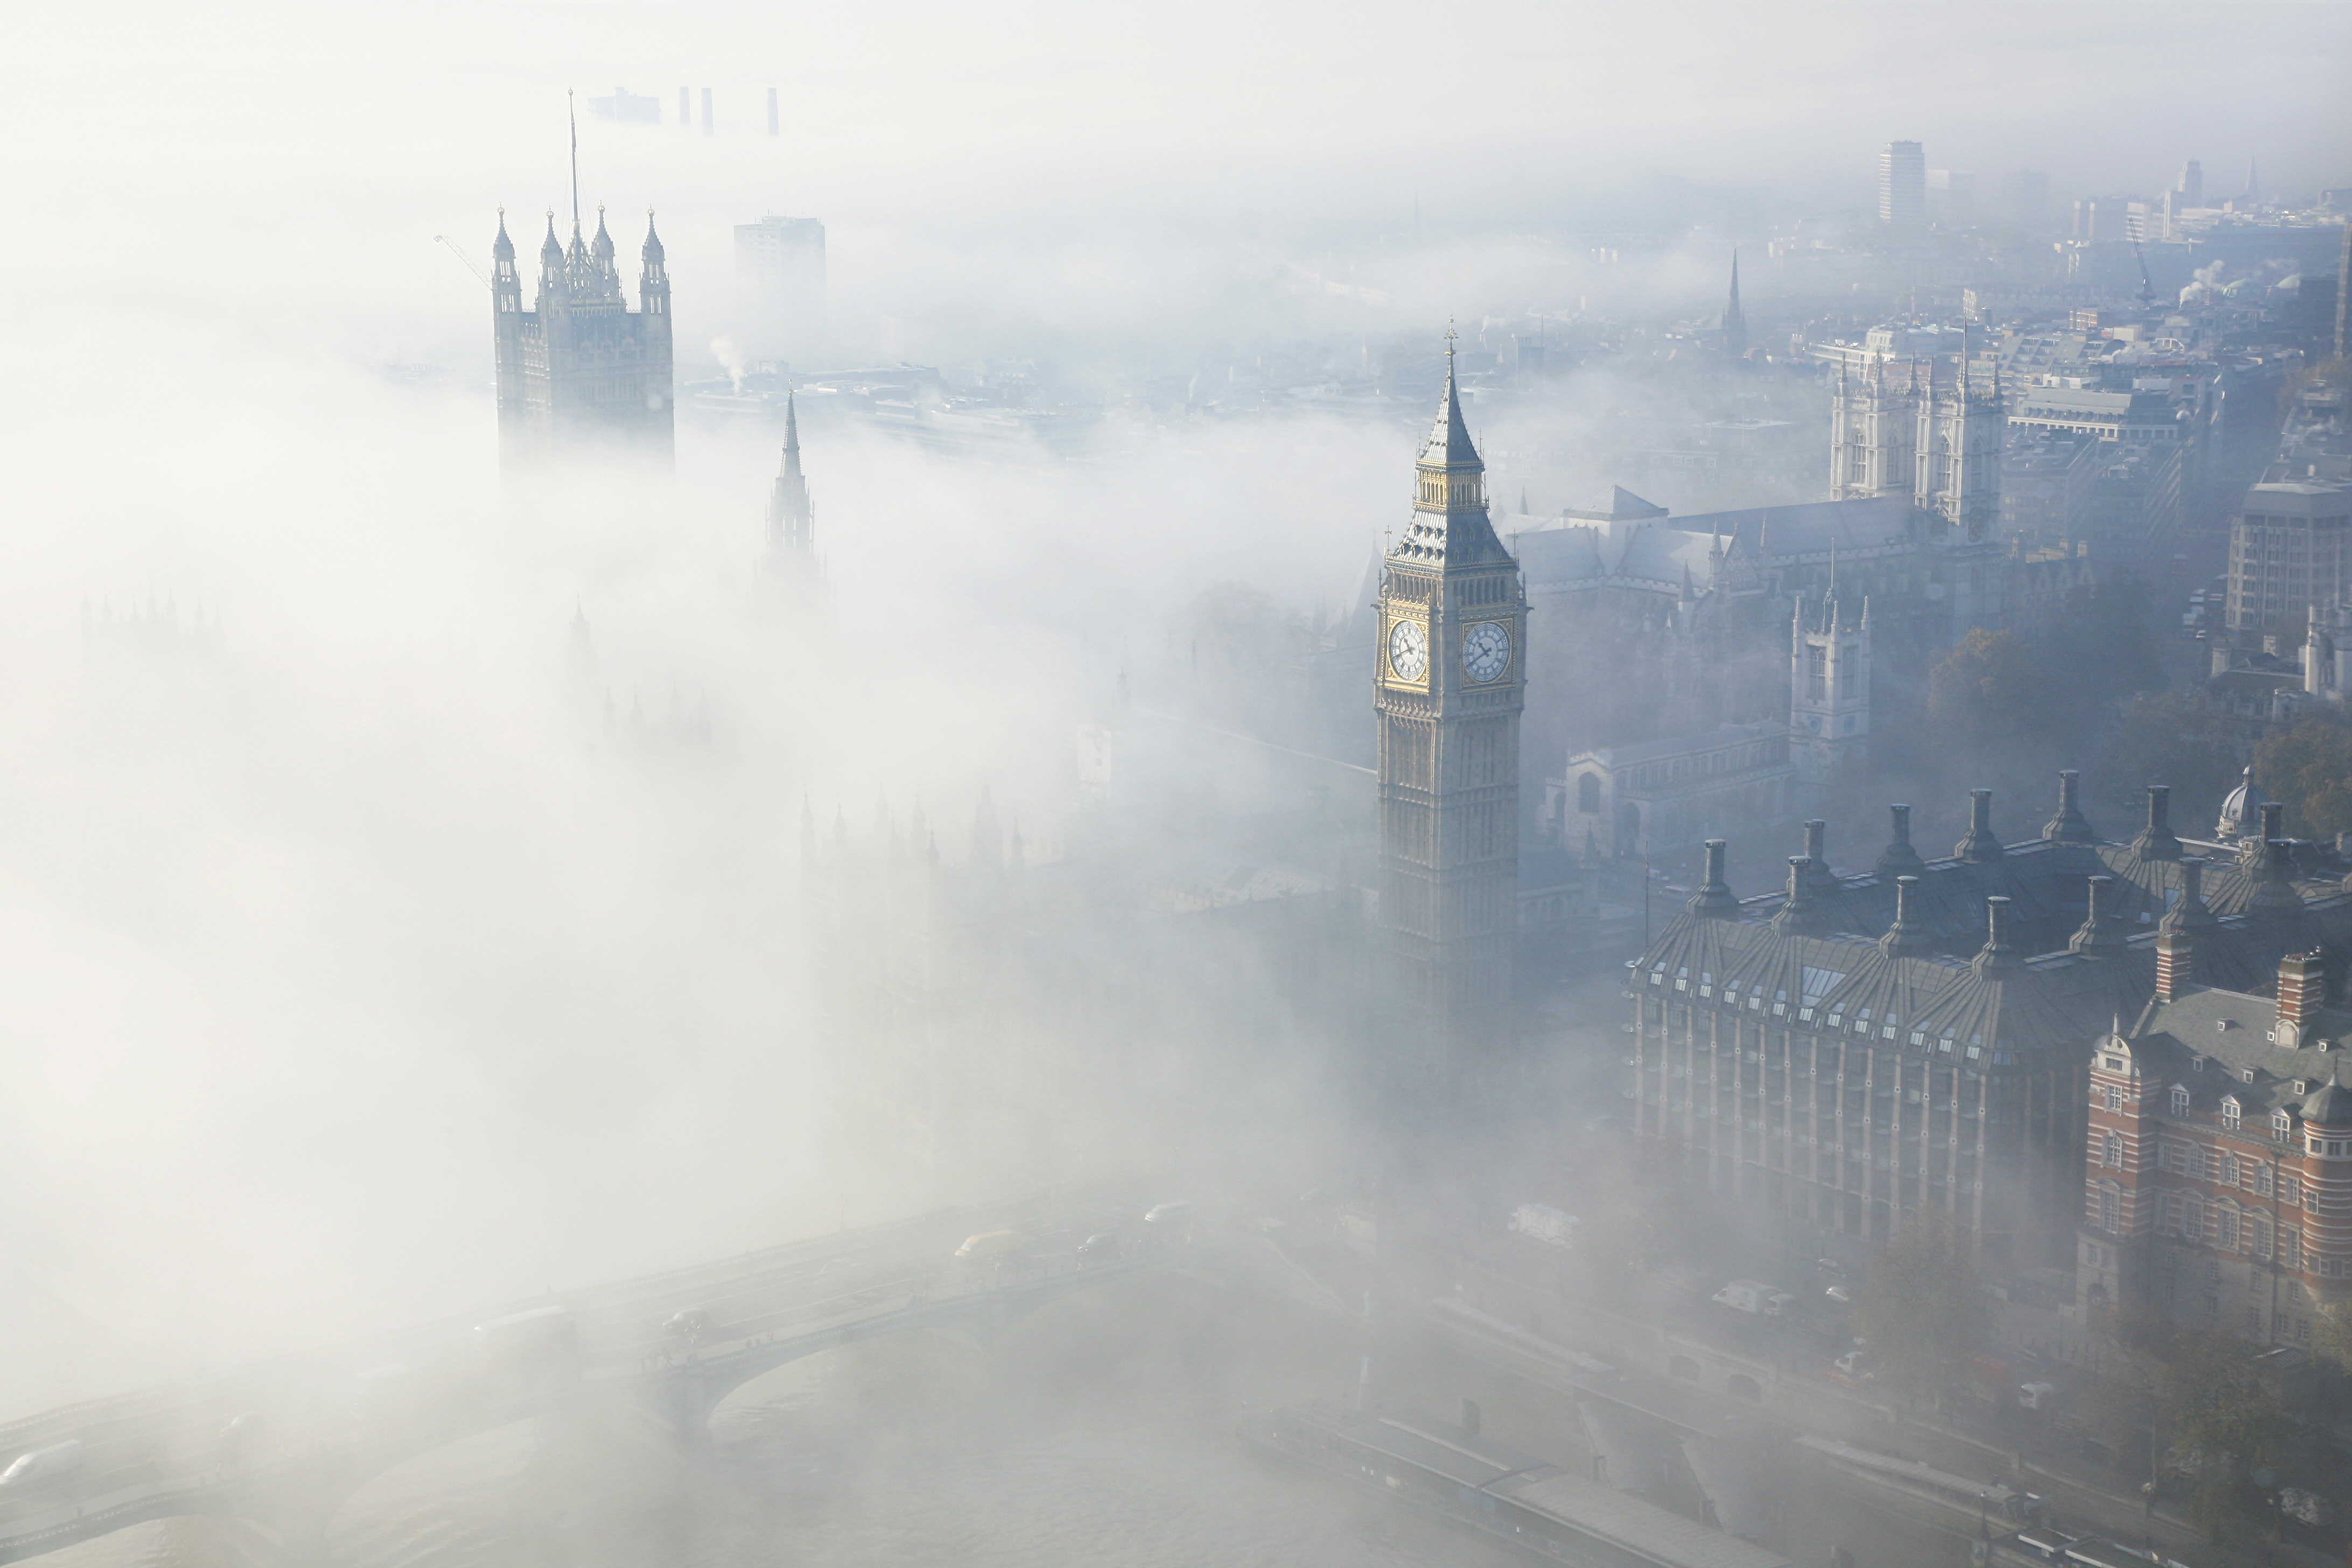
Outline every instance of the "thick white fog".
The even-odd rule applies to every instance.
[[[950,459],[823,416],[803,428],[836,637],[830,664],[774,635],[750,582],[778,431],[681,409],[676,484],[583,483],[555,508],[501,503],[484,291],[436,235],[485,266],[499,205],[526,256],[568,194],[564,91],[715,89],[719,135],[580,121],[581,201],[604,206],[630,281],[648,206],[669,248],[682,377],[711,375],[729,321],[730,226],[775,210],[825,217],[843,360],[1042,358],[1081,378],[1306,335],[1387,339],[1528,305],[1710,309],[1721,251],[1694,246],[1640,275],[1589,269],[1548,233],[1576,211],[1635,213],[1695,188],[1728,216],[1756,189],[1859,210],[1884,137],[1918,135],[1983,169],[2032,159],[2069,187],[2129,180],[2189,153],[2284,184],[2337,177],[2347,120],[2342,8],[1507,6],[62,6],[11,20],[6,451],[0,605],[0,1244],[21,1299],[68,1299],[157,1372],[874,1217],[874,1173],[819,1159],[796,877],[803,799],[824,826],[921,804],[959,836],[984,784],[1010,816],[1053,811],[1070,785],[1073,724],[1128,671],[1165,658],[1171,618],[1211,584],[1239,578],[1293,611],[1340,607],[1409,491],[1410,426],[1303,416],[1168,431],[1117,424],[1096,461]],[[1321,274],[1315,224],[1391,237],[1378,278]],[[87,1393],[70,1342],[46,1350],[8,1400]],[[685,755],[614,735],[706,722],[713,742]],[[1993,89],[2051,106],[2048,121],[1985,107]],[[783,135],[762,133],[767,86],[782,91]],[[2225,15],[2240,47],[2200,47]]]

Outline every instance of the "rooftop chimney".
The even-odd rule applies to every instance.
[[[1879,942],[1880,952],[1890,957],[1924,951],[1927,945],[1923,933],[1912,923],[1911,898],[1919,881],[1918,877],[1906,875],[1895,879],[1896,901],[1894,922]]]
[[[2254,871],[2254,888],[2248,905],[2251,910],[2275,914],[2299,911],[2303,906],[2293,882],[2294,842],[2273,835],[2266,835]],[[2263,807],[2266,819],[2278,808],[2273,804]]]
[[[1809,934],[1816,929],[1816,912],[1810,888],[1811,863],[1807,856],[1790,857],[1785,904],[1772,918],[1770,924],[1777,934]]]
[[[1973,960],[1970,967],[1980,978],[1995,978],[2011,975],[2023,969],[2023,960],[2005,940],[2010,900],[2005,896],[1994,895],[1987,898],[1988,941]]]
[[[2321,952],[2317,948],[2306,953],[2288,953],[2279,961],[2276,1016],[2280,1028],[2277,1043],[2283,1046],[2300,1046],[2304,1031],[2312,1024],[2324,1003],[2325,968]]]
[[[2201,879],[2208,862],[2198,857],[2184,857],[2179,861],[2179,898],[2159,921],[2159,930],[2191,933],[2215,924],[2217,921],[2202,900]]]
[[[2178,860],[2182,855],[2182,846],[2168,826],[2168,785],[2148,784],[2147,790],[2147,825],[2131,846],[2143,860]]]
[[[1837,878],[1828,866],[1825,852],[1826,821],[1816,819],[1804,823],[1804,858],[1807,863],[1804,868],[1808,890],[1817,900],[1833,896],[1842,889]]]
[[[1739,902],[1727,887],[1724,876],[1727,840],[1713,838],[1705,842],[1705,875],[1702,884],[1687,901],[1685,908],[1695,915],[1716,918],[1737,918]]]
[[[2095,956],[2111,956],[2126,950],[2126,935],[2109,907],[2109,897],[2116,879],[2112,875],[2100,874],[2089,877],[2086,920],[2071,939],[2069,948],[2074,953]]]
[[[2265,844],[2284,837],[2283,816],[2284,804],[2276,801],[2264,801],[2261,806],[2262,836]]]
[[[1910,805],[1906,804],[1890,805],[1891,828],[1890,841],[1874,867],[1876,874],[1882,878],[1916,875],[1925,870],[1925,863],[1912,844],[1910,837]]]
[[[2096,842],[2096,834],[2078,808],[2077,799],[2079,773],[2076,770],[2063,770],[2059,774],[2059,800],[2055,815],[2043,827],[2042,837],[2045,841],[2062,844],[2088,845]]]
[[[2185,932],[2175,927],[2160,931],[2157,940],[2156,999],[2166,1004],[2174,1001],[2193,983],[2193,943]]]
[[[1990,818],[1992,790],[1985,788],[1970,790],[1970,826],[1969,831],[1955,847],[1954,856],[1963,861],[1974,864],[1987,863],[2002,858],[2005,850],[1991,828]]]

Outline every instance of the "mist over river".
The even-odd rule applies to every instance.
[[[1063,1300],[1016,1326],[992,1352],[923,1332],[880,1339],[788,1366],[738,1391],[716,1414],[708,1454],[689,1454],[646,1415],[601,1407],[517,1425],[425,1456],[364,1487],[338,1514],[330,1536],[336,1568],[762,1568],[769,1564],[1087,1564],[1089,1568],[1263,1563],[1335,1568],[1412,1563],[1497,1568],[1528,1561],[1470,1535],[1263,1459],[1234,1436],[1254,1406],[1351,1395],[1362,1344],[1352,1326],[1293,1307],[1272,1306],[1187,1277],[1129,1279],[1096,1295]],[[1591,1465],[1569,1401],[1440,1352],[1388,1352],[1375,1368],[1375,1398],[1440,1414],[1474,1396],[1495,1436],[1568,1468]],[[265,1531],[234,1521],[178,1520],[133,1528],[46,1559],[58,1568],[273,1568],[282,1558]],[[1826,1499],[1790,1507],[1790,1558],[1811,1564],[1844,1544],[1864,1568],[1939,1568],[1966,1560],[1965,1543],[1901,1532]]]

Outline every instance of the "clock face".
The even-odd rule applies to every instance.
[[[1415,681],[1421,679],[1427,671],[1427,635],[1420,622],[1412,620],[1399,620],[1393,624],[1388,639],[1389,659],[1393,671],[1402,680]]]
[[[1509,666],[1511,652],[1511,637],[1506,626],[1498,622],[1484,622],[1472,626],[1465,635],[1463,648],[1463,665],[1474,681],[1487,682],[1499,678]]]

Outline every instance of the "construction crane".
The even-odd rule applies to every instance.
[[[446,236],[436,235],[436,241],[446,247],[477,279],[486,288],[489,286],[490,280],[463,249]]]
[[[2134,238],[2131,243],[2141,277],[2141,286],[2139,295],[2139,303],[2143,310],[2152,310],[2155,302],[2155,292],[2150,276],[2147,267],[2139,240]]]

